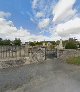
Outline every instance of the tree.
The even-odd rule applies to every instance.
[[[11,45],[11,41],[8,39],[2,40],[4,39],[0,38],[0,45]]]
[[[4,40],[3,41],[3,45],[11,45],[11,41],[6,39]]]
[[[42,45],[42,42],[36,42],[35,45]]]
[[[51,45],[56,45],[56,42],[54,41],[50,42],[53,44]]]
[[[0,38],[0,41],[2,41],[2,38]]]
[[[0,38],[0,45],[4,44],[3,43],[2,38]]]
[[[15,39],[13,42],[13,45],[17,45],[20,46],[21,44],[21,40],[16,38]]]
[[[77,45],[72,41],[70,41],[66,43],[65,49],[77,49]]]
[[[56,45],[59,45],[60,41],[58,39],[56,42]]]
[[[35,43],[34,42],[30,42],[29,45],[31,46],[35,46]]]

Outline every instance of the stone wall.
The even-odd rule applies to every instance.
[[[18,66],[26,64],[29,64],[37,62],[43,62],[45,59],[45,48],[39,47],[30,47],[26,45],[24,46],[20,46],[22,47],[16,46],[18,47],[10,46],[9,47],[7,46],[8,47],[4,46],[0,47],[0,68],[4,68]]]
[[[64,60],[70,57],[76,57],[80,56],[80,50],[70,49],[66,49],[62,50],[58,50],[57,53],[57,57],[61,59],[65,59]]]

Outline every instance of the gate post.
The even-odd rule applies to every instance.
[[[28,51],[29,45],[28,43],[25,43],[25,57],[28,57],[29,55]]]
[[[46,55],[46,50],[47,50],[45,46],[45,61],[47,59],[46,57],[47,53]]]
[[[57,50],[57,58],[61,57],[60,56],[60,53],[58,48]]]

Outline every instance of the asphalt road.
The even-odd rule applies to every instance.
[[[12,68],[4,69],[0,70],[0,92],[80,92],[80,66],[69,65],[61,62],[60,60],[53,59],[49,59],[43,63],[37,64],[27,65],[14,68]]]

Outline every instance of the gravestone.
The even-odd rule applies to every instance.
[[[58,48],[59,50],[63,50],[62,38],[61,40],[60,38],[60,42]]]
[[[43,46],[46,46],[45,42],[43,42]]]

